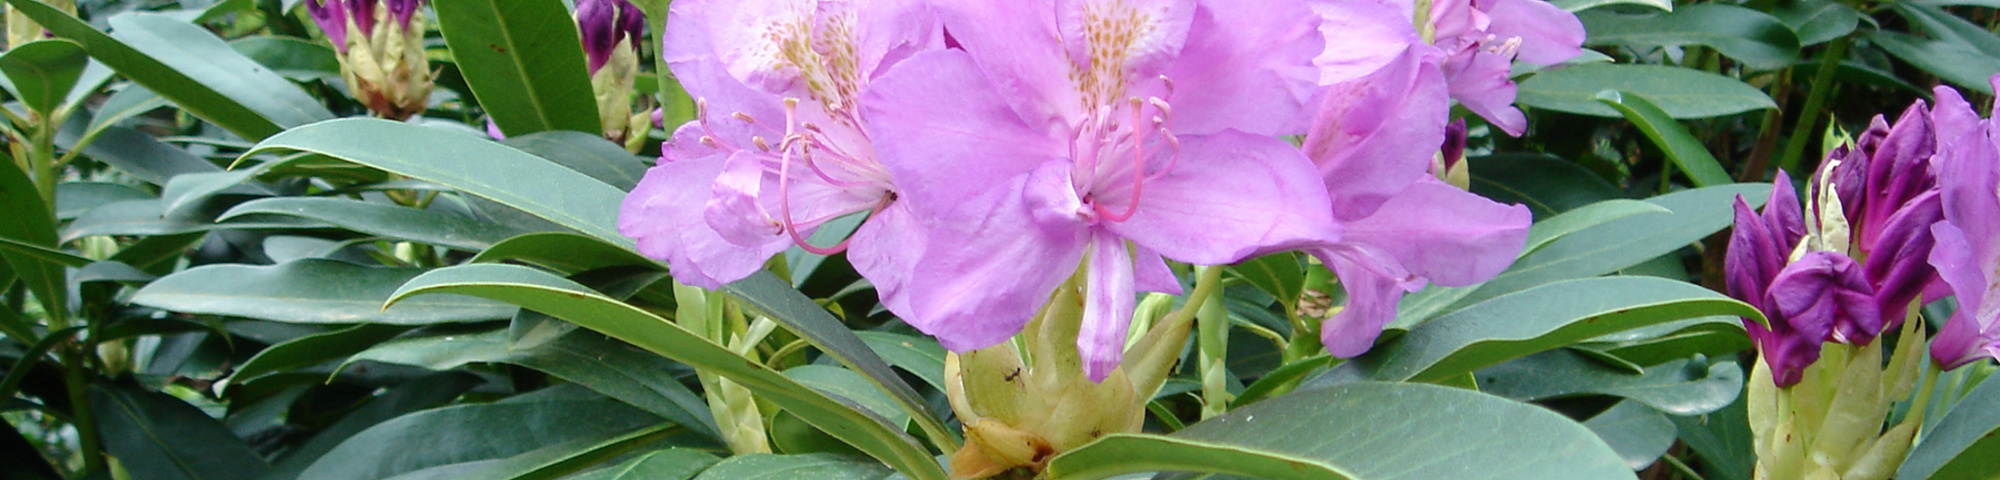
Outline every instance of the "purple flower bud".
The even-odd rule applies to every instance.
[[[1748,325],[1754,332],[1752,336],[1773,372],[1774,379],[1780,388],[1795,384],[1801,379],[1803,370],[1818,358],[1821,343],[1827,340],[1852,342],[1864,336],[1871,339],[1880,332],[1882,325],[1873,290],[1858,264],[1848,257],[1837,252],[1818,251],[1811,252],[1789,265],[1772,280],[1764,301],[1770,326],[1768,331],[1753,324]]]
[[[375,30],[375,13],[379,0],[346,0],[348,18],[364,35]]]
[[[346,0],[308,0],[306,4],[309,15],[314,22],[334,45],[339,52],[344,53],[347,47],[346,36]]]
[[[1889,217],[1875,242],[1873,252],[1866,266],[1867,277],[1877,290],[1878,304],[1885,328],[1892,329],[1900,325],[1906,314],[1906,308],[1926,290],[1941,282],[1935,268],[1927,262],[1936,241],[1931,226],[1944,220],[1940,189],[1934,187],[1919,195]]]
[[[424,0],[383,0],[392,16],[395,17],[399,25],[407,29],[409,27],[411,20],[422,4]]]
[[[636,48],[637,39],[641,38],[645,29],[645,20],[638,8],[627,0],[578,0],[575,15],[589,63],[589,70],[593,75],[608,62],[614,50],[623,41],[629,38],[633,40],[631,48]]]
[[[1458,119],[1447,125],[1445,133],[1445,141],[1441,150],[1443,161],[1443,166],[1448,170],[1463,159],[1467,140],[1467,125],[1464,119]]]

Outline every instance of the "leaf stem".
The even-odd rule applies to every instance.
[[[1816,129],[1818,119],[1826,99],[1832,92],[1834,75],[1840,62],[1853,42],[1853,35],[1848,35],[1834,39],[1820,58],[1820,64],[1811,84],[1806,103],[1781,158],[1779,165],[1786,170],[1796,172],[1805,148]]]

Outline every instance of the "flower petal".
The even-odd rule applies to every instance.
[[[1525,244],[1532,216],[1526,206],[1501,204],[1431,179],[1424,179],[1391,198],[1373,215],[1345,224],[1343,243],[1362,246],[1387,253],[1405,270],[1442,286],[1465,286],[1488,280],[1512,264]]]
[[[1332,203],[1335,217],[1343,221],[1367,217],[1387,199],[1427,173],[1433,155],[1443,144],[1449,111],[1446,85],[1435,63],[1441,58],[1434,48],[1419,45],[1411,47],[1388,66],[1368,77],[1330,86],[1322,93],[1316,116],[1302,149],[1317,166]]]
[[[961,206],[934,226],[922,257],[905,288],[914,315],[903,319],[918,329],[937,338],[949,350],[964,352],[1000,343],[1018,332],[1081,261],[1090,235],[1083,224],[1047,225],[1032,209],[1027,192],[1032,189],[1069,188],[1065,175],[1021,175]],[[1036,172],[1067,169],[1066,165]]]
[[[1879,302],[1878,306],[1886,329],[1894,329],[1905,318],[1907,309],[1930,285],[1939,281],[1936,269],[1927,262],[1935,243],[1932,226],[1943,220],[1939,189],[1933,188],[1914,199],[1888,219],[1875,243],[1869,248],[1873,253],[1865,267],[1868,279],[1874,284]]]
[[[1574,14],[1543,0],[1478,0],[1479,6],[1491,20],[1486,32],[1501,38],[1517,37],[1521,39],[1517,60],[1538,65],[1556,65],[1581,54],[1586,32],[1584,26]]]
[[[914,314],[910,307],[905,286],[923,255],[930,230],[903,202],[896,202],[870,216],[852,235],[847,253],[847,259],[857,272],[873,284],[883,306],[900,317],[911,318]]]
[[[1180,52],[1187,41],[1196,5],[1195,0],[1056,0],[1057,26],[1070,61],[1085,71],[1120,71],[1130,80],[1148,79],[1158,75]],[[1098,67],[1093,63],[1113,59],[1123,61],[1122,65]]]
[[[725,240],[740,245],[756,245],[767,242],[772,237],[786,237],[782,225],[759,204],[764,180],[763,164],[758,156],[747,151],[738,151],[727,159],[720,173],[715,177],[712,188],[713,194],[706,203],[703,213],[708,225]]]
[[[1451,98],[1458,101],[1469,110],[1487,120],[1511,136],[1520,136],[1526,129],[1526,116],[1513,104],[1517,96],[1517,86],[1510,78],[1513,57],[1503,52],[1488,51],[1485,45],[1474,44],[1449,56],[1443,65],[1449,84]]]
[[[622,203],[618,224],[620,233],[635,239],[640,252],[648,257],[666,260],[675,279],[685,284],[713,289],[742,278],[760,269],[768,258],[790,246],[790,241],[781,238],[749,248],[728,242],[704,221],[702,205],[708,201],[713,183],[722,170],[725,159],[721,154],[705,157],[662,162],[650,170]]]
[[[1118,366],[1122,356],[1124,344],[1136,304],[1134,285],[1134,263],[1124,240],[1109,232],[1100,229],[1094,232],[1090,241],[1089,269],[1087,273],[1084,310],[1076,345],[1087,376],[1094,382],[1101,382]]]
[[[1182,138],[1181,157],[1172,170],[1145,182],[1136,213],[1124,222],[1110,222],[1107,228],[1121,236],[1176,261],[1208,265],[1235,263],[1252,255],[1297,247],[1311,242],[1330,241],[1326,236],[1334,229],[1324,189],[1319,185],[1309,162],[1286,142],[1270,137],[1227,131],[1219,134]],[[1100,204],[1112,211],[1125,211],[1131,182],[1111,182],[1110,187],[1096,191]]]
[[[1320,70],[1319,85],[1331,85],[1364,77],[1385,67],[1411,47],[1423,43],[1411,23],[1411,17],[1409,8],[1399,10],[1381,2],[1346,0],[1309,0],[1310,7],[1321,19],[1319,29],[1326,47],[1313,61]]]
[[[955,86],[970,91],[996,91],[995,97],[1019,112],[1019,116],[1037,129],[1066,128],[1071,119],[1080,118],[1082,111],[1080,97],[1069,77],[1072,67],[1057,30],[1056,0],[1015,0],[1011,1],[964,1],[932,2],[951,37],[973,55],[983,73],[979,78],[990,78],[991,87]]]
[[[1229,128],[1262,135],[1289,135],[1303,133],[1307,122],[1305,107],[1318,83],[1320,73],[1313,59],[1326,50],[1311,10],[1296,0],[1268,0],[1253,2],[1204,0],[1193,17],[1193,27],[1177,59],[1163,74],[1174,83],[1174,94],[1168,99],[1174,113],[1170,126],[1181,135],[1210,134]],[[1379,42],[1374,39],[1355,38],[1359,42]]]
[[[1987,269],[1977,262],[1976,253],[1964,232],[1951,222],[1936,223],[1932,228],[1936,243],[1927,260],[1937,271],[1942,279],[1958,297],[1958,308],[1931,342],[1931,356],[1946,369],[1955,368],[1979,358],[1981,346],[1981,331],[1990,328],[1981,322],[1977,315],[1992,300],[1983,297],[1991,282]]]
[[[1338,358],[1351,358],[1367,352],[1381,333],[1383,327],[1395,319],[1397,303],[1408,291],[1398,279],[1383,276],[1345,256],[1339,255],[1317,254],[1334,270],[1348,296],[1347,305],[1321,324],[1321,341],[1331,355]]]
[[[996,186],[994,179],[1003,179],[1026,173],[1048,159],[1066,157],[1067,142],[1030,127],[1008,105],[1001,92],[962,50],[926,51],[901,62],[872,84],[864,105],[876,151],[899,187],[899,195],[912,202],[912,208],[935,215],[955,209],[955,205]]]
[[[1837,252],[1815,251],[1788,265],[1772,282],[1766,296],[1767,305],[1793,329],[1795,335],[1864,346],[1882,332],[1882,317],[1874,298],[1874,293],[1859,265],[1846,255]]]
[[[941,24],[928,2],[921,0],[873,0],[856,3],[856,36],[858,40],[861,74],[871,78],[886,72],[887,67],[918,52],[943,48],[944,37]]]

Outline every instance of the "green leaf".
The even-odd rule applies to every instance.
[[[1383,480],[1444,478],[1478,480],[1570,478],[1635,478],[1616,454],[1586,428],[1549,410],[1462,389],[1428,385],[1360,382],[1275,397],[1193,425],[1169,436],[1116,434],[1058,456],[1048,465],[1048,478],[1060,480],[1102,479],[1122,474],[1162,471],[1208,472],[1277,479],[1354,479]]]
[[[529,268],[509,265],[474,264],[434,270],[407,283],[391,299],[394,303],[412,295],[434,293],[468,294],[507,301],[596,330],[696,368],[709,369],[745,386],[765,399],[919,480],[934,480],[946,477],[939,466],[913,438],[874,416],[803,385],[681,328],[676,324],[644,310],[614,300],[571,281]]]
[[[955,450],[957,439],[954,432],[945,426],[942,419],[916,391],[894,373],[886,363],[844,324],[811,299],[774,274],[767,271],[759,271],[744,279],[725,285],[723,289],[741,300],[754,306],[821,351],[866,378],[918,422],[919,427],[945,450]]]
[[[854,331],[869,348],[878,353],[887,363],[915,376],[938,391],[946,390],[943,375],[946,351],[937,341],[928,337],[906,335],[875,331]]]
[[[274,266],[208,265],[177,272],[152,282],[132,295],[131,303],[177,312],[248,317],[281,322],[346,324],[367,323],[414,325],[506,319],[513,315],[514,308],[497,302],[455,295],[418,298],[383,308],[398,286],[425,271],[417,268],[366,267],[332,260],[309,259]]]
[[[1934,75],[1961,88],[1991,95],[1993,91],[1987,80],[1992,74],[2000,73],[2000,59],[1982,52],[1972,45],[1958,40],[1932,40],[1897,32],[1872,30],[1863,34],[1875,45],[1891,55]]]
[[[1664,207],[1643,201],[1626,199],[1610,199],[1577,208],[1535,223],[1531,226],[1528,239],[1520,255],[1525,256],[1537,251],[1551,243],[1568,235],[1612,221],[1630,217],[1655,213],[1672,213]]]
[[[786,377],[830,395],[864,406],[893,425],[907,425],[910,420],[910,414],[902,410],[885,394],[864,377],[850,370],[827,365],[812,365],[808,364],[788,369],[783,372]]]
[[[622,146],[611,142],[598,135],[572,131],[549,131],[508,138],[501,143],[535,155],[577,171],[624,191],[631,191],[644,175],[647,167],[639,157],[627,152]]]
[[[2000,39],[1986,28],[1937,7],[1904,2],[1899,2],[1889,5],[1900,15],[1922,28],[1931,38],[1968,44],[1988,56],[2000,55]]]
[[[1494,279],[1476,286],[1441,289],[1435,294],[1421,292],[1401,305],[1398,321],[1391,326],[1403,327],[1471,303],[1555,281],[1608,274],[1679,250],[1731,225],[1733,221],[1732,203],[1739,196],[1754,209],[1768,199],[1770,186],[1766,184],[1732,184],[1671,193],[1646,200],[1672,211],[1667,216],[1651,215],[1632,217],[1609,222],[1565,236],[1522,258]]]
[[[669,373],[676,365],[664,358],[594,332],[570,331],[555,339],[530,346],[516,343],[515,350],[502,361],[537,370],[585,387],[667,419],[710,438],[721,438],[705,399],[681,383]]]
[[[846,480],[883,480],[893,473],[879,464],[851,456],[828,454],[790,455],[750,454],[733,456],[723,460],[697,476],[695,480],[778,480],[801,479]]]
[[[10,238],[0,237],[0,252],[7,252],[14,255],[23,255],[43,263],[72,267],[80,267],[94,263],[91,259],[53,248],[24,242]]]
[[[67,96],[75,86],[89,59],[82,46],[67,40],[56,39],[36,41],[17,46],[0,55],[0,72],[4,72],[9,90],[28,107],[48,118],[52,117],[58,108],[62,107]]]
[[[1648,7],[1664,11],[1671,11],[1675,8],[1670,0],[1549,0],[1551,4],[1570,12],[1579,12],[1605,6],[1616,5],[1630,5]]]
[[[1499,202],[1526,204],[1537,220],[1545,220],[1557,214],[1606,200],[1622,197],[1624,192],[1603,177],[1568,160],[1548,155],[1534,154],[1502,154],[1467,159],[1472,174],[1470,190]]]
[[[1751,345],[1740,319],[1733,317],[1708,317],[1680,321],[1642,328],[1596,338],[1576,346],[1597,351],[1639,364],[1656,364],[1697,354],[1720,357],[1749,349]]]
[[[469,251],[481,251],[518,233],[500,225],[455,215],[426,210],[337,198],[311,197],[277,197],[250,201],[232,207],[217,218],[224,221],[247,215],[268,215],[291,216],[314,220],[359,233]]]
[[[687,480],[721,460],[719,457],[700,450],[674,448],[652,452],[611,467],[576,475],[570,480]]]
[[[1578,15],[1588,33],[1585,46],[1675,47],[1691,45],[1707,46],[1756,70],[1770,70],[1784,67],[1800,59],[1800,40],[1790,27],[1778,19],[1757,10],[1720,3],[1702,3],[1682,6],[1670,12],[1644,15],[1627,15],[1605,11],[1583,12]]]
[[[1775,103],[1762,91],[1738,80],[1698,70],[1658,65],[1604,64],[1593,63],[1573,66],[1539,73],[1518,83],[1517,103],[1524,106],[1585,115],[1614,118],[1621,117],[1620,113],[1596,100],[1596,94],[1608,88],[1641,95],[1656,102],[1674,119],[1689,119],[1716,117],[1775,107]]]
[[[412,380],[389,390],[339,419],[278,459],[271,475],[266,476],[265,480],[294,479],[316,460],[352,436],[372,426],[408,413],[445,404],[482,382],[477,376],[461,372],[453,372],[433,375]]]
[[[342,359],[396,336],[406,330],[395,326],[364,324],[339,330],[302,337],[267,347],[245,362],[231,374],[230,383],[239,384],[254,380],[266,375],[292,369],[302,368]]]
[[[556,387],[494,403],[451,406],[414,413],[388,420],[356,434],[322,456],[300,474],[299,480],[374,480],[435,466],[512,457],[554,444],[580,440],[595,440],[637,431],[659,424],[659,418],[618,402],[591,395],[579,388]],[[384,446],[400,446],[421,448],[388,448]]]
[[[525,234],[509,238],[479,252],[470,262],[477,263],[495,263],[509,261],[520,261],[567,273],[574,273],[608,267],[653,264],[652,260],[620,247],[589,236],[563,232],[546,232]]]
[[[65,182],[57,185],[56,196],[56,215],[58,220],[70,220],[93,208],[110,203],[129,200],[147,200],[155,198],[152,194],[129,185],[106,182]]]
[[[1277,298],[1280,305],[1287,313],[1296,309],[1304,289],[1305,272],[1296,253],[1288,252],[1281,252],[1249,259],[1231,266],[1228,270],[1252,285]]]
[[[223,169],[183,149],[160,142],[154,137],[134,129],[119,127],[105,127],[97,136],[94,141],[82,147],[83,154],[112,166],[139,180],[156,185],[166,186],[172,178],[186,174],[223,172]],[[64,144],[63,138],[57,138],[58,145]],[[118,100],[121,96],[114,96],[113,100]]]
[[[244,154],[244,158],[268,151],[289,150],[317,153],[452,188],[513,207],[620,247],[635,248],[632,240],[617,233],[616,218],[625,193],[602,182],[527,153],[482,138],[420,126],[375,119],[356,118],[329,121],[292,129],[263,141]],[[473,4],[484,0],[453,3]]]
[[[467,480],[539,480],[559,478],[662,440],[674,433],[673,424],[661,424],[608,438],[580,439],[551,445],[484,465],[464,475],[452,478]]]
[[[1843,3],[1832,0],[1778,0],[1770,14],[1796,31],[1801,46],[1809,46],[1824,43],[1853,32],[1859,25],[1861,13]]]
[[[233,49],[254,61],[287,78],[296,81],[308,81],[341,78],[336,50],[327,44],[294,37],[268,36],[250,36],[231,41],[230,45]]]
[[[1676,440],[1676,426],[1662,414],[1640,403],[1628,400],[1619,402],[1609,409],[1582,423],[1623,458],[1629,468],[1636,471],[1643,470],[1668,451]]]
[[[246,138],[259,139],[289,127],[333,117],[318,102],[294,85],[230,49],[226,43],[204,29],[185,22],[156,14],[126,14],[111,18],[110,25],[120,33],[115,36],[106,35],[70,15],[35,0],[5,0],[17,10],[58,36],[81,43],[92,56],[131,80],[175,102],[190,113]]]
[[[596,102],[575,24],[563,1],[555,0],[464,0],[434,3],[440,30],[471,90],[500,129],[509,137],[550,130],[571,130],[595,135],[602,134]]]
[[[63,264],[57,261],[67,254],[52,256],[33,253],[51,251],[60,253],[53,211],[26,172],[16,167],[11,161],[0,160],[6,164],[0,166],[0,206],[4,206],[8,213],[0,216],[0,239],[12,239],[10,243],[28,248],[0,248],[0,259],[10,265],[13,273],[40,302],[46,311],[57,317],[66,317],[68,292]]]
[[[161,236],[203,232],[219,229],[315,229],[332,228],[326,224],[294,217],[269,216],[258,218],[245,218],[226,223],[216,223],[212,220],[235,200],[211,197],[175,211],[164,211],[160,200],[122,201],[104,205],[87,212],[66,226],[61,233],[61,240],[66,242],[89,236],[109,235],[116,236]]]
[[[195,407],[171,396],[106,384],[90,386],[89,395],[92,410],[98,415],[98,427],[109,434],[103,436],[104,448],[121,463],[134,480],[257,480],[272,468],[228,429]]]
[[[1681,319],[1721,315],[1731,315],[1762,319],[1762,314],[1752,306],[1689,283],[1650,277],[1600,277],[1553,283],[1494,298],[1413,326],[1409,332],[1339,366],[1308,384],[1323,384],[1350,379],[1436,381],[1610,333]]]
[[[1957,401],[1932,430],[1925,432],[1920,443],[1914,446],[1894,477],[1909,480],[1948,479],[1987,479],[2000,470],[2000,407],[2000,374],[1988,378]]]
[[[1640,95],[1612,90],[1606,90],[1597,95],[1598,100],[1623,114],[1664,152],[1667,158],[1679,168],[1698,187],[1725,185],[1733,182],[1727,172],[1707,150],[1705,146],[1678,122],[1657,106]]]
[[[1530,401],[1586,395],[1611,395],[1636,401],[1663,412],[1683,416],[1706,414],[1720,409],[1734,402],[1743,389],[1743,370],[1731,361],[1695,362],[1684,359],[1646,367],[1644,374],[1635,374],[1604,364],[1572,350],[1558,349],[1525,357],[1480,370],[1476,375],[1480,391],[1517,400]]]
[[[1747,420],[1747,400],[1740,396],[1737,401],[1718,411],[1707,415],[1687,417],[1673,416],[1668,418],[1676,424],[1680,440],[1704,461],[1703,473],[1710,478],[1721,480],[1751,480],[1755,458],[1754,439]]]
[[[0,422],[0,462],[9,466],[9,480],[63,480],[62,476],[57,473],[42,456],[42,450],[26,441],[27,436],[23,434],[9,422]]]

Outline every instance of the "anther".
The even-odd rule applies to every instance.
[[[760,151],[767,152],[771,151],[771,148],[768,142],[761,136],[752,136],[752,142]]]
[[[744,112],[739,111],[733,113],[731,116],[736,119],[748,123],[757,123],[756,119],[750,115]]]
[[[709,120],[708,111],[708,105],[705,97],[696,99],[697,118],[700,124],[707,124]]]

